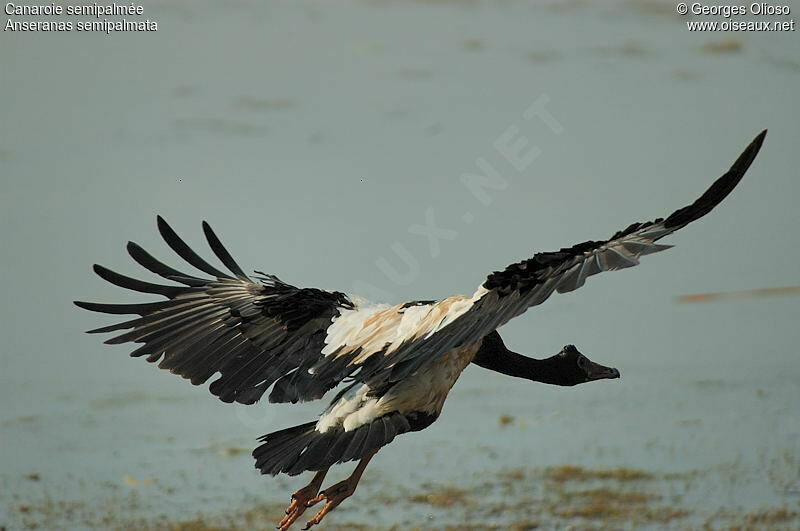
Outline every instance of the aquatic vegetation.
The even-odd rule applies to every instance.
[[[409,501],[413,503],[424,503],[435,506],[444,507],[448,507],[454,505],[469,505],[473,503],[472,499],[469,495],[471,491],[453,486],[444,486],[439,488],[432,488],[426,492],[409,497]]]
[[[607,469],[589,469],[573,465],[565,465],[557,467],[549,468],[545,470],[545,478],[549,480],[561,483],[569,481],[577,481],[582,482],[594,480],[604,480],[609,479],[617,481],[637,481],[653,479],[653,474],[649,472],[641,470],[623,467]]]
[[[711,54],[724,54],[737,53],[743,50],[743,45],[741,41],[733,39],[725,39],[727,40],[712,41],[705,44],[700,47],[700,51]]]

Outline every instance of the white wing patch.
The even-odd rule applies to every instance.
[[[412,306],[396,305],[370,305],[351,310],[343,310],[339,316],[335,318],[327,330],[326,345],[322,351],[323,355],[343,355],[361,349],[361,353],[351,363],[360,364],[377,352],[384,350],[387,357],[402,344],[407,341],[431,336],[463,315],[487,291],[479,289],[473,297],[456,295],[431,304],[424,304]]]
[[[326,345],[322,352],[323,355],[330,355],[342,347],[347,347],[355,345],[359,337],[359,333],[362,332],[368,319],[376,314],[382,313],[387,309],[392,307],[386,304],[375,304],[371,305],[360,306],[352,310],[342,310],[338,317],[334,317],[332,323],[327,330]]]
[[[426,305],[412,306],[401,310],[402,316],[399,324],[396,330],[396,334],[393,340],[397,340],[406,337],[413,337],[416,332],[430,313],[433,305],[427,304]]]
[[[469,310],[473,305],[483,294],[476,293],[472,298],[463,297],[453,301],[446,310],[444,314],[437,324],[428,331],[425,337],[429,337],[454,321]],[[455,299],[455,297],[451,297],[450,299]]]

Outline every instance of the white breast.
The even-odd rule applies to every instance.
[[[316,431],[323,432],[342,426],[346,431],[351,431],[384,415],[396,411],[403,413],[418,411],[424,412],[437,416],[441,412],[445,399],[461,373],[472,360],[480,346],[481,340],[476,343],[451,350],[433,362],[425,365],[417,372],[392,387],[385,395],[378,397],[368,397],[370,389],[365,383],[352,388],[335,402],[321,415],[316,427]]]
[[[418,371],[392,388],[381,400],[387,411],[397,410],[402,412],[421,411],[437,415],[441,412],[446,397],[462,372],[471,362],[480,346],[481,340],[477,343],[457,348],[446,353],[433,362],[422,366]]]

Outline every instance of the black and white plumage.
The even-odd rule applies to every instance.
[[[253,405],[269,390],[269,402],[294,402],[321,399],[329,390],[346,383],[318,420],[265,435],[254,453],[257,468],[264,474],[319,472],[310,486],[297,492],[281,527],[285,529],[305,510],[305,502],[329,501],[312,523],[316,523],[355,489],[355,483],[317,494],[326,470],[336,463],[362,459],[353,477],[356,483],[372,454],[402,433],[424,429],[437,419],[450,388],[470,362],[506,374],[554,384],[569,385],[619,376],[619,371],[593,363],[569,345],[554,357],[537,361],[506,349],[495,329],[556,293],[570,292],[582,286],[590,275],[636,266],[642,256],[671,248],[656,242],[708,213],[733,190],[757,155],[767,131],[758,135],[731,167],[698,200],[663,219],[633,224],[603,241],[588,241],[554,252],[545,252],[491,274],[473,295],[393,305],[370,304],[340,292],[294,287],[269,274],[257,273],[252,279],[240,268],[205,221],[202,228],[214,254],[229,272],[222,271],[198,256],[160,216],[157,227],[170,249],[206,276],[182,272],[159,261],[132,241],[127,251],[138,264],[173,283],[159,284],[136,280],[95,264],[94,271],[110,283],[135,291],[164,296],[167,300],[138,304],[75,303],[82,308],[103,313],[139,316],[89,333],[122,332],[105,343],[140,343],[131,355],[140,356],[199,385],[213,379],[209,390],[224,401]]]

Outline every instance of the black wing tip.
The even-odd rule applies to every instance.
[[[140,259],[147,253],[143,247],[133,241],[128,241],[126,245],[126,250],[131,258],[139,264],[143,265]]]
[[[167,221],[166,221],[164,217],[159,214],[155,217],[157,217],[157,225],[160,227],[164,226],[168,228],[171,228]],[[206,220],[202,220],[201,225],[204,230],[211,230],[211,226]]]
[[[133,241],[128,241],[126,245],[126,250],[131,258],[138,264],[141,265],[151,271],[153,271],[146,264],[146,259],[149,258],[149,253],[140,245]]]
[[[664,227],[676,230],[706,215],[729,195],[741,180],[758,154],[767,134],[766,128],[755,137],[739,156],[727,172],[715,181],[700,198],[690,205],[674,212],[664,220]]]
[[[234,259],[225,247],[208,222],[205,220],[202,221],[202,228],[207,241],[212,251],[215,255],[229,271],[233,273],[238,279],[245,281],[250,281],[249,277]]]
[[[101,303],[96,303],[84,301],[72,301],[74,305],[82,309],[94,312],[101,313],[109,313],[104,309],[109,305]],[[90,334],[94,334],[106,332],[108,327],[100,327],[92,330],[88,330],[84,333]]]
[[[751,146],[755,149],[756,153],[759,151],[768,133],[768,129],[764,129],[759,133],[751,143]]]
[[[91,311],[96,311],[92,308],[94,308],[94,303],[83,301],[79,301],[75,300],[77,301],[72,301],[74,305],[80,308]]]
[[[100,264],[95,263],[92,267],[93,271],[99,276],[105,280],[111,283],[116,285],[113,279],[122,276],[118,273]]]
[[[102,313],[106,313],[101,308],[102,304],[75,300],[77,301],[72,301],[74,305],[82,309],[95,312]],[[106,327],[96,328],[97,329],[86,330],[85,333],[90,334],[94,334],[101,333],[105,332]]]
[[[214,231],[211,226],[206,220],[202,220],[201,225],[204,234],[207,240],[213,249],[213,241],[219,241]]]
[[[165,233],[169,234],[170,233],[174,233],[173,229],[161,215],[157,215],[157,227],[162,237],[165,237]]]
[[[747,147],[731,167],[731,171],[738,175],[743,175],[747,170],[759,152],[769,130],[765,129],[760,133],[759,133]]]
[[[223,272],[211,265],[198,255],[167,223],[160,215],[157,216],[158,224],[158,229],[162,237],[171,249],[181,257],[185,261],[199,270],[214,277],[221,278],[231,278],[228,274]]]

